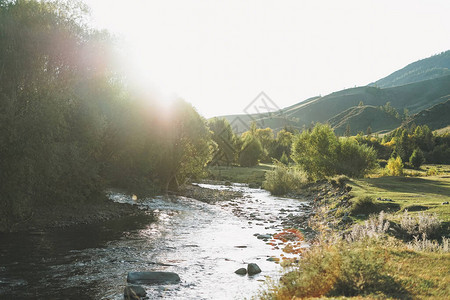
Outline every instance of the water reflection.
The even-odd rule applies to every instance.
[[[100,226],[86,226],[51,232],[38,232],[26,234],[2,235],[0,249],[0,298],[24,298],[121,299],[127,272],[155,270],[177,272],[183,281],[178,285],[156,286],[145,286],[152,298],[185,299],[241,299],[256,294],[266,276],[278,276],[280,269],[279,265],[266,260],[269,256],[281,254],[281,250],[274,250],[263,241],[254,237],[255,233],[275,233],[283,229],[279,217],[280,209],[289,214],[302,214],[304,208],[298,200],[271,197],[268,192],[237,185],[230,187],[204,185],[211,188],[242,190],[245,197],[232,201],[225,201],[214,206],[183,197],[169,198],[160,197],[138,200],[137,204],[154,209],[156,221],[152,222],[150,218],[128,218],[104,223]],[[234,271],[249,262],[256,262],[264,272],[253,277],[235,275]],[[132,203],[131,195],[111,191],[110,196],[114,201]]]

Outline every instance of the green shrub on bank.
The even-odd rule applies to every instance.
[[[353,177],[362,177],[376,167],[376,153],[374,149],[363,144],[359,144],[354,138],[339,138],[334,134],[333,129],[328,125],[318,124],[310,131],[303,131],[301,134],[296,136],[292,146],[292,158],[308,175],[313,180],[321,179],[330,176],[341,174]]]
[[[414,169],[419,169],[421,165],[425,162],[425,158],[423,152],[419,149],[421,148],[416,148],[412,154],[409,160],[409,161],[411,165]]]
[[[389,159],[385,169],[387,175],[392,176],[402,176],[403,174],[403,165],[404,167],[402,160],[400,156],[395,157],[397,158],[392,157]]]
[[[402,288],[387,272],[385,258],[375,243],[369,239],[363,241],[349,244],[344,242],[333,244],[322,244],[313,248],[305,253],[296,268],[282,277],[278,285],[261,295],[262,299],[284,299],[332,296],[353,296],[373,294],[388,296],[403,292]]]
[[[279,162],[275,162],[275,166],[273,170],[266,172],[265,176],[265,180],[263,183],[263,188],[269,191],[274,195],[282,195],[287,193],[298,189],[307,182],[307,177],[305,173],[301,171],[285,165]]]
[[[376,210],[375,200],[372,197],[368,196],[362,196],[364,197],[357,198],[353,200],[352,201],[352,205],[350,211],[351,214],[354,215],[362,213],[365,214],[373,212]]]

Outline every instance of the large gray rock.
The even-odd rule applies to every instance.
[[[146,292],[144,288],[142,286],[138,285],[129,285],[125,287],[124,292],[124,299],[127,300],[138,300],[142,297],[144,297],[146,296]]]
[[[180,278],[178,274],[171,272],[129,272],[127,278],[127,283],[138,284],[174,284],[180,282]]]
[[[244,268],[240,268],[234,272],[237,274],[240,275],[245,275],[247,274],[247,270]]]
[[[261,270],[257,264],[255,263],[249,263],[247,267],[247,272],[249,276],[257,274],[261,272]]]

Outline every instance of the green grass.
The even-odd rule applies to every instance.
[[[427,169],[433,167],[437,168],[439,175],[435,176],[421,177],[386,177],[357,179],[350,181],[349,184],[353,188],[351,194],[356,197],[370,196],[376,199],[381,198],[383,199],[388,198],[394,200],[391,202],[380,201],[376,200],[376,204],[387,211],[394,212],[400,212],[406,209],[413,213],[423,209],[431,213],[435,213],[445,222],[450,222],[450,205],[442,205],[443,202],[450,201],[450,166],[433,166],[427,165],[422,168],[421,174],[425,174]]]
[[[230,166],[231,167],[223,166],[214,166],[208,167],[209,174],[208,179],[241,183],[251,183],[261,185],[265,178],[265,172],[273,169],[273,164],[260,164],[257,166],[252,167],[248,167]]]
[[[294,295],[303,299],[325,299],[329,296],[333,299],[346,299],[350,298],[361,299],[445,299],[450,293],[450,253],[433,253],[413,251],[408,249],[400,244],[391,245],[387,242],[371,240],[347,244],[338,244],[334,245],[326,244],[313,248],[304,254],[298,265],[294,267],[282,277],[280,283],[270,286],[268,290],[258,295],[262,299],[294,299]]]

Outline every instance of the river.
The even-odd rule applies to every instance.
[[[133,201],[130,195],[118,192],[110,192],[109,196],[113,201],[130,203],[151,208],[154,212],[154,218],[125,218],[89,226],[79,226],[69,229],[1,235],[0,256],[0,299],[13,299],[41,298],[48,299],[122,299],[127,273],[131,271],[168,271],[178,273],[181,278],[181,283],[173,285],[144,286],[150,298],[183,299],[245,299],[257,295],[258,291],[266,286],[264,282],[267,276],[278,278],[282,269],[279,265],[266,259],[273,256],[279,257],[287,254],[257,237],[257,234],[274,234],[281,231],[287,225],[282,223],[286,216],[302,216],[309,210],[308,202],[293,199],[274,197],[263,189],[253,189],[235,183],[232,187],[201,184],[205,188],[241,190],[245,196],[236,200],[219,202],[213,205],[183,197],[155,197]],[[239,276],[233,272],[251,262],[257,263],[263,271],[259,275],[249,276]]]

